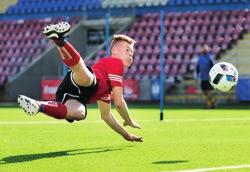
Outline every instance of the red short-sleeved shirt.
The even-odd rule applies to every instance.
[[[111,95],[112,87],[117,86],[118,86],[122,87],[122,83],[124,71],[124,67],[121,59],[120,59],[113,57],[105,57],[101,59],[98,62],[92,66],[93,73],[94,73],[97,79],[98,83],[98,87],[97,91],[91,98],[89,102],[92,103],[92,102],[96,102],[97,100],[101,100],[107,103],[111,103]]]

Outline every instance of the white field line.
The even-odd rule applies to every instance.
[[[250,121],[250,117],[244,117],[240,118],[213,118],[195,119],[167,119],[162,122],[172,123],[177,122],[177,123],[182,122],[212,122],[229,121]],[[39,124],[70,124],[64,120],[56,120],[56,119],[53,121],[17,121],[0,121],[0,125],[17,125],[30,124],[34,125]],[[100,120],[93,120],[87,121],[89,120],[85,120],[83,121],[79,121],[82,123],[101,123],[104,121]],[[160,122],[157,120],[141,120],[138,122]],[[75,122],[78,123],[80,122]]]
[[[241,169],[250,168],[250,164],[245,164],[243,165],[239,165],[229,166],[215,167],[207,168],[195,169],[187,170],[173,171],[176,172],[204,172],[213,171],[222,170],[237,169]],[[165,172],[167,172],[166,170]]]
[[[64,124],[64,122],[62,121],[0,121],[0,125],[22,125],[26,124],[24,125],[29,124],[35,125],[38,124]]]
[[[241,117],[243,118],[236,117],[238,118],[234,117],[236,118],[211,118],[197,119],[193,118],[195,119],[173,119],[169,120],[167,119],[163,121],[166,122],[208,122],[212,121],[210,122],[223,121],[249,121],[250,119],[250,117]]]

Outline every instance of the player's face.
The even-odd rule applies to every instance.
[[[119,52],[118,50],[119,56],[122,60],[123,61],[123,65],[126,67],[129,67],[131,64],[133,60],[133,58],[134,50],[133,45],[130,44],[124,41],[121,41],[119,47]]]

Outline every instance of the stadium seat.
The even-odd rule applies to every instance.
[[[59,0],[55,1],[51,0],[52,1],[44,0],[42,1],[25,1],[19,2],[15,5],[12,5],[8,8],[6,13],[9,14],[31,14],[52,13],[70,11],[80,11],[85,8],[86,9],[97,9],[101,7],[101,3],[100,0],[86,0],[88,1],[80,0],[76,0],[76,2],[72,3],[71,1],[65,0]]]
[[[0,74],[0,86],[4,85],[5,81],[6,83],[7,77],[5,76],[1,76]]]
[[[178,75],[184,75],[187,71],[187,65],[183,63],[184,64],[181,64],[179,69],[178,70]]]
[[[16,75],[20,71],[19,67],[24,68],[41,53],[52,44],[48,44],[48,40],[43,36],[41,32],[42,28],[53,20],[58,21],[58,19],[39,19],[25,20],[21,19],[19,20],[6,20],[0,21],[0,25],[3,32],[0,33],[1,37],[0,48],[0,60],[1,64],[0,65],[4,69],[3,74],[7,77]],[[73,27],[75,24],[70,21],[74,21],[75,23],[82,18],[73,18],[69,21],[72,23]]]

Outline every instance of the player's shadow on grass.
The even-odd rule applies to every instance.
[[[19,155],[9,156],[4,158],[0,160],[0,165],[2,164],[19,163],[31,161],[46,158],[53,158],[67,156],[71,156],[87,154],[102,153],[106,152],[123,150],[123,148],[115,148],[110,147],[106,148],[94,148],[78,149],[61,151],[44,153],[32,154]]]
[[[173,164],[182,163],[186,163],[190,161],[187,160],[170,160],[166,161],[156,161],[152,163],[155,164],[159,164],[157,165],[162,164]]]

